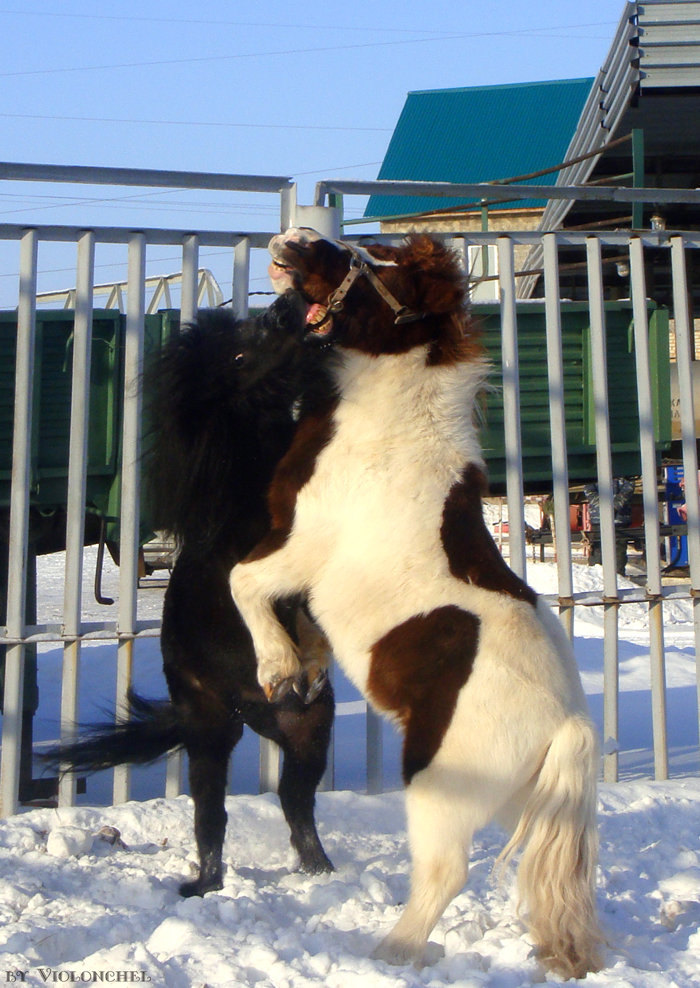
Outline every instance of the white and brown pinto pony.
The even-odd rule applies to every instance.
[[[271,240],[271,275],[278,291],[297,287],[309,301],[309,332],[337,348],[336,395],[325,408],[301,421],[291,448],[279,465],[269,496],[272,532],[231,573],[232,594],[255,640],[259,680],[269,697],[281,695],[301,672],[296,650],[274,615],[275,600],[302,592],[345,672],[378,711],[393,719],[403,731],[403,765],[412,869],[410,901],[374,956],[395,963],[419,962],[433,926],[467,879],[469,850],[474,832],[495,818],[512,833],[503,858],[522,846],[518,885],[529,915],[529,927],[543,963],[567,977],[581,977],[600,966],[601,939],[595,908],[597,743],[570,644],[554,613],[505,565],[482,519],[485,468],[475,423],[475,405],[489,369],[464,307],[464,284],[457,259],[439,243],[420,235],[399,248],[376,245],[356,251],[307,229],[291,229]]]

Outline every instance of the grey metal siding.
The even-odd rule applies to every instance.
[[[700,2],[671,2],[665,1],[637,4],[637,23],[641,90],[700,86]]]

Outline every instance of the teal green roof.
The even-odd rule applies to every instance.
[[[594,79],[583,79],[411,92],[408,96],[378,175],[379,179],[473,183],[491,181],[533,172],[562,163]],[[403,215],[468,204],[475,200],[411,196],[372,195],[364,212],[367,217]],[[558,175],[554,173],[535,180],[531,184],[554,184]],[[542,200],[530,200],[499,207],[543,205]]]

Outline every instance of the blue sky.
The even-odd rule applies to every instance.
[[[105,165],[287,175],[298,181],[300,203],[311,203],[316,181],[330,177],[375,178],[408,91],[595,75],[605,57],[625,5],[611,0],[540,0],[535,4],[465,0],[391,0],[387,2],[310,0],[303,4],[201,0],[198,4],[160,0],[0,0],[1,160],[22,162]],[[95,223],[196,228],[273,229],[278,207],[269,198],[225,196],[219,193],[151,192],[6,183],[0,190],[0,222]],[[361,215],[362,202],[348,205],[348,215]]]

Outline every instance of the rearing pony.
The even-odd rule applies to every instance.
[[[420,960],[433,926],[467,879],[469,849],[474,832],[496,817],[512,834],[502,856],[507,859],[522,845],[518,886],[528,909],[530,930],[543,963],[571,978],[599,968],[602,939],[595,909],[597,743],[569,640],[549,607],[506,566],[483,522],[481,498],[486,488],[485,469],[475,422],[475,404],[489,369],[464,307],[464,284],[457,257],[427,236],[413,237],[403,247],[372,246],[360,251],[306,229],[292,229],[271,239],[271,275],[277,290],[296,287],[311,304],[308,333],[336,349],[335,396],[300,422],[292,446],[277,468],[269,495],[272,530],[231,573],[232,595],[252,634],[258,660],[258,679],[269,698],[281,695],[301,673],[295,647],[274,615],[275,600],[302,591],[344,671],[377,710],[394,720],[403,732],[403,765],[412,867],[411,895],[401,918],[374,954],[394,964]]]

